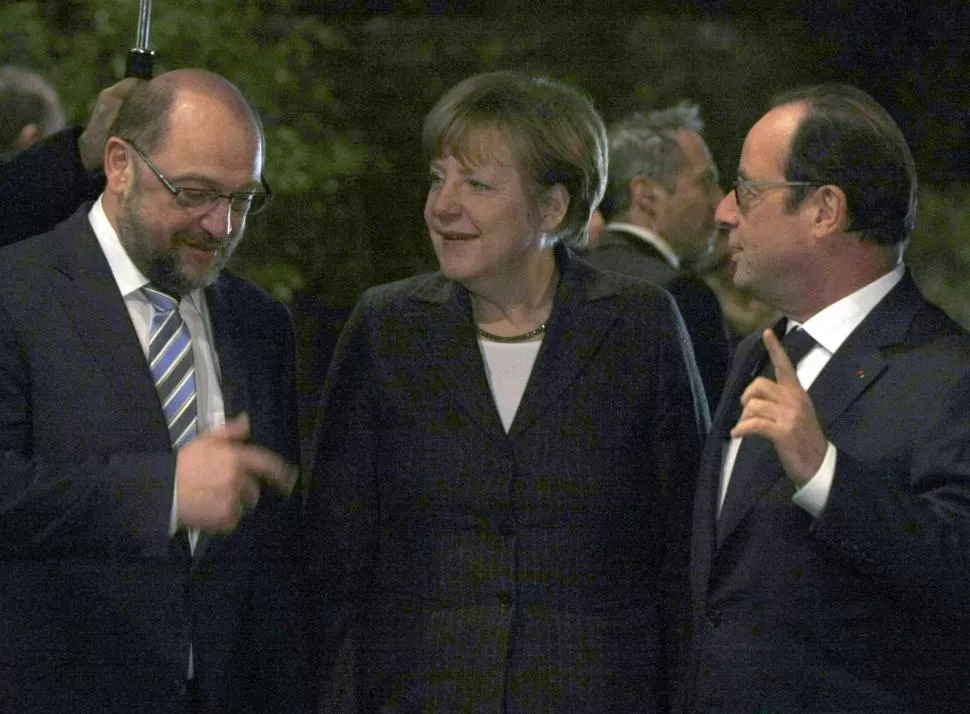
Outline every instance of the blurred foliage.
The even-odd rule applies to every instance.
[[[322,306],[350,307],[364,288],[435,267],[422,218],[427,169],[419,148],[423,116],[447,88],[467,75],[493,69],[518,68],[554,76],[587,90],[608,123],[633,110],[668,105],[687,98],[700,104],[707,124],[707,139],[727,181],[732,176],[744,135],[774,93],[817,78],[818,67],[834,68],[833,46],[848,47],[855,35],[823,35],[819,28],[820,11],[785,12],[729,13],[731,19],[717,19],[711,12],[670,14],[671,4],[623,2],[619,12],[578,12],[583,3],[561,1],[562,12],[523,14],[515,2],[374,2],[287,0],[157,0],[151,26],[157,72],[181,66],[204,66],[231,78],[263,114],[267,132],[267,177],[279,197],[271,210],[254,219],[236,257],[234,268],[310,314]],[[137,24],[138,0],[34,0],[0,4],[0,60],[40,69],[59,88],[68,117],[83,124],[98,92],[121,77]],[[966,249],[955,240],[967,226],[967,192],[926,189],[919,232],[910,255],[929,291],[955,313],[967,315]],[[894,43],[902,48],[915,42],[900,34]],[[949,87],[959,70],[941,72]],[[935,106],[957,100],[946,90]],[[929,146],[946,146],[944,137]],[[903,67],[899,52],[892,61]],[[873,51],[865,44],[856,53]]]
[[[726,182],[732,178],[746,131],[762,115],[770,96],[795,85],[823,80],[855,81],[893,109],[931,106],[938,110],[926,123],[918,112],[905,130],[911,138],[922,176],[949,178],[963,161],[949,150],[968,115],[966,93],[952,91],[966,76],[966,53],[953,53],[954,43],[933,44],[923,57],[932,61],[943,92],[935,92],[903,58],[918,41],[901,30],[895,31],[888,56],[883,42],[859,45],[856,22],[832,21],[836,34],[821,30],[822,6],[793,0],[706,0],[705,12],[689,11],[691,4],[618,0],[608,11],[581,0],[556,0],[543,7],[515,0],[169,0],[155,0],[151,28],[157,71],[189,66],[205,67],[231,78],[262,113],[267,131],[267,177],[278,196],[271,209],[252,220],[233,267],[294,307],[301,358],[300,394],[303,435],[309,441],[317,393],[338,333],[351,305],[365,288],[435,267],[422,216],[428,167],[419,147],[423,117],[446,89],[461,79],[481,71],[512,68],[547,74],[586,90],[608,124],[630,111],[666,106],[685,99],[699,103],[707,125],[706,137]],[[0,61],[38,69],[58,87],[69,120],[83,125],[100,90],[121,78],[137,28],[138,0],[4,0],[0,5]],[[970,232],[970,188],[922,188],[921,220],[910,253],[910,264],[928,296],[970,327],[970,249],[961,239]],[[838,51],[873,57],[869,68],[843,66]],[[878,74],[879,63],[890,60],[896,72]],[[882,77],[871,87],[866,72]]]
[[[918,221],[906,259],[918,282],[928,297],[963,325],[970,330],[970,242],[966,239],[970,234],[970,184],[955,184],[942,189],[923,186],[920,191]]]

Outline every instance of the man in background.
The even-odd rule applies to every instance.
[[[9,136],[19,145],[9,149],[4,161],[0,161],[0,247],[52,229],[59,222],[71,216],[82,202],[95,200],[104,188],[103,159],[108,130],[122,102],[142,80],[128,77],[103,90],[99,95],[86,126],[65,126],[56,93],[44,79],[32,73],[25,80],[20,69],[9,75],[19,78],[8,86],[28,87],[34,96],[25,106],[44,107],[43,114],[58,121],[33,122],[37,128],[32,130],[24,117],[41,115],[25,112],[9,112],[0,96],[0,119],[9,129],[0,136]],[[55,113],[51,101],[57,101]]]
[[[44,77],[34,72],[11,65],[0,66],[0,163],[5,162],[17,153],[27,148],[39,140],[62,129],[65,121],[57,91]]]
[[[627,116],[609,130],[609,175],[606,193],[600,207],[606,222],[605,230],[586,258],[593,266],[640,277],[662,286],[672,294],[682,314],[693,345],[694,354],[711,410],[717,403],[727,372],[731,344],[728,329],[715,293],[691,271],[694,264],[712,249],[715,233],[714,211],[722,196],[717,168],[701,135],[703,125],[697,105],[683,103],[671,108]]]

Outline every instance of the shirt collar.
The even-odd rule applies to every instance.
[[[905,265],[899,264],[892,270],[869,284],[825,308],[805,322],[802,326],[817,342],[831,354],[835,353],[841,345],[875,307],[901,280],[905,272]],[[789,320],[789,329],[799,324]]]
[[[670,265],[676,269],[680,268],[680,259],[667,241],[657,234],[640,226],[634,224],[623,222],[609,222],[605,227],[605,231],[615,230],[630,233],[655,248],[664,258]]]
[[[122,245],[116,231],[105,214],[102,203],[103,193],[94,204],[88,214],[89,221],[97,239],[108,262],[110,269],[123,298],[128,298],[134,295],[141,295],[140,290],[150,283],[149,279],[137,268]],[[200,303],[202,291],[197,289],[190,292],[186,297],[198,307]]]

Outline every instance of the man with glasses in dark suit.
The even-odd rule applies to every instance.
[[[693,625],[684,708],[692,712],[936,712],[965,710],[970,697],[970,399],[970,335],[924,298],[902,260],[916,217],[917,189],[914,163],[903,136],[889,114],[863,91],[842,85],[822,85],[787,92],[749,132],[742,151],[735,188],[719,205],[716,219],[728,230],[735,282],[784,314],[782,322],[740,343],[702,458],[695,503],[690,567]]]
[[[287,310],[259,289],[222,271],[251,216],[272,197],[263,176],[264,142],[260,117],[229,81],[203,70],[177,70],[138,86],[118,113],[104,148],[105,191],[52,231],[5,248],[0,255],[0,555],[0,711],[235,712],[302,711],[307,676],[303,654],[300,497],[293,496],[299,464],[292,328]]]

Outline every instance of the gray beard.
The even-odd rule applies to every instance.
[[[154,236],[141,219],[139,212],[140,198],[137,194],[121,204],[118,214],[119,240],[136,267],[158,288],[175,295],[184,295],[196,289],[204,288],[212,284],[227,263],[235,246],[241,238],[241,233],[222,245],[211,272],[201,278],[190,275],[184,268],[175,247],[182,241],[183,234],[176,233],[170,237],[170,246],[163,250],[153,248]]]

